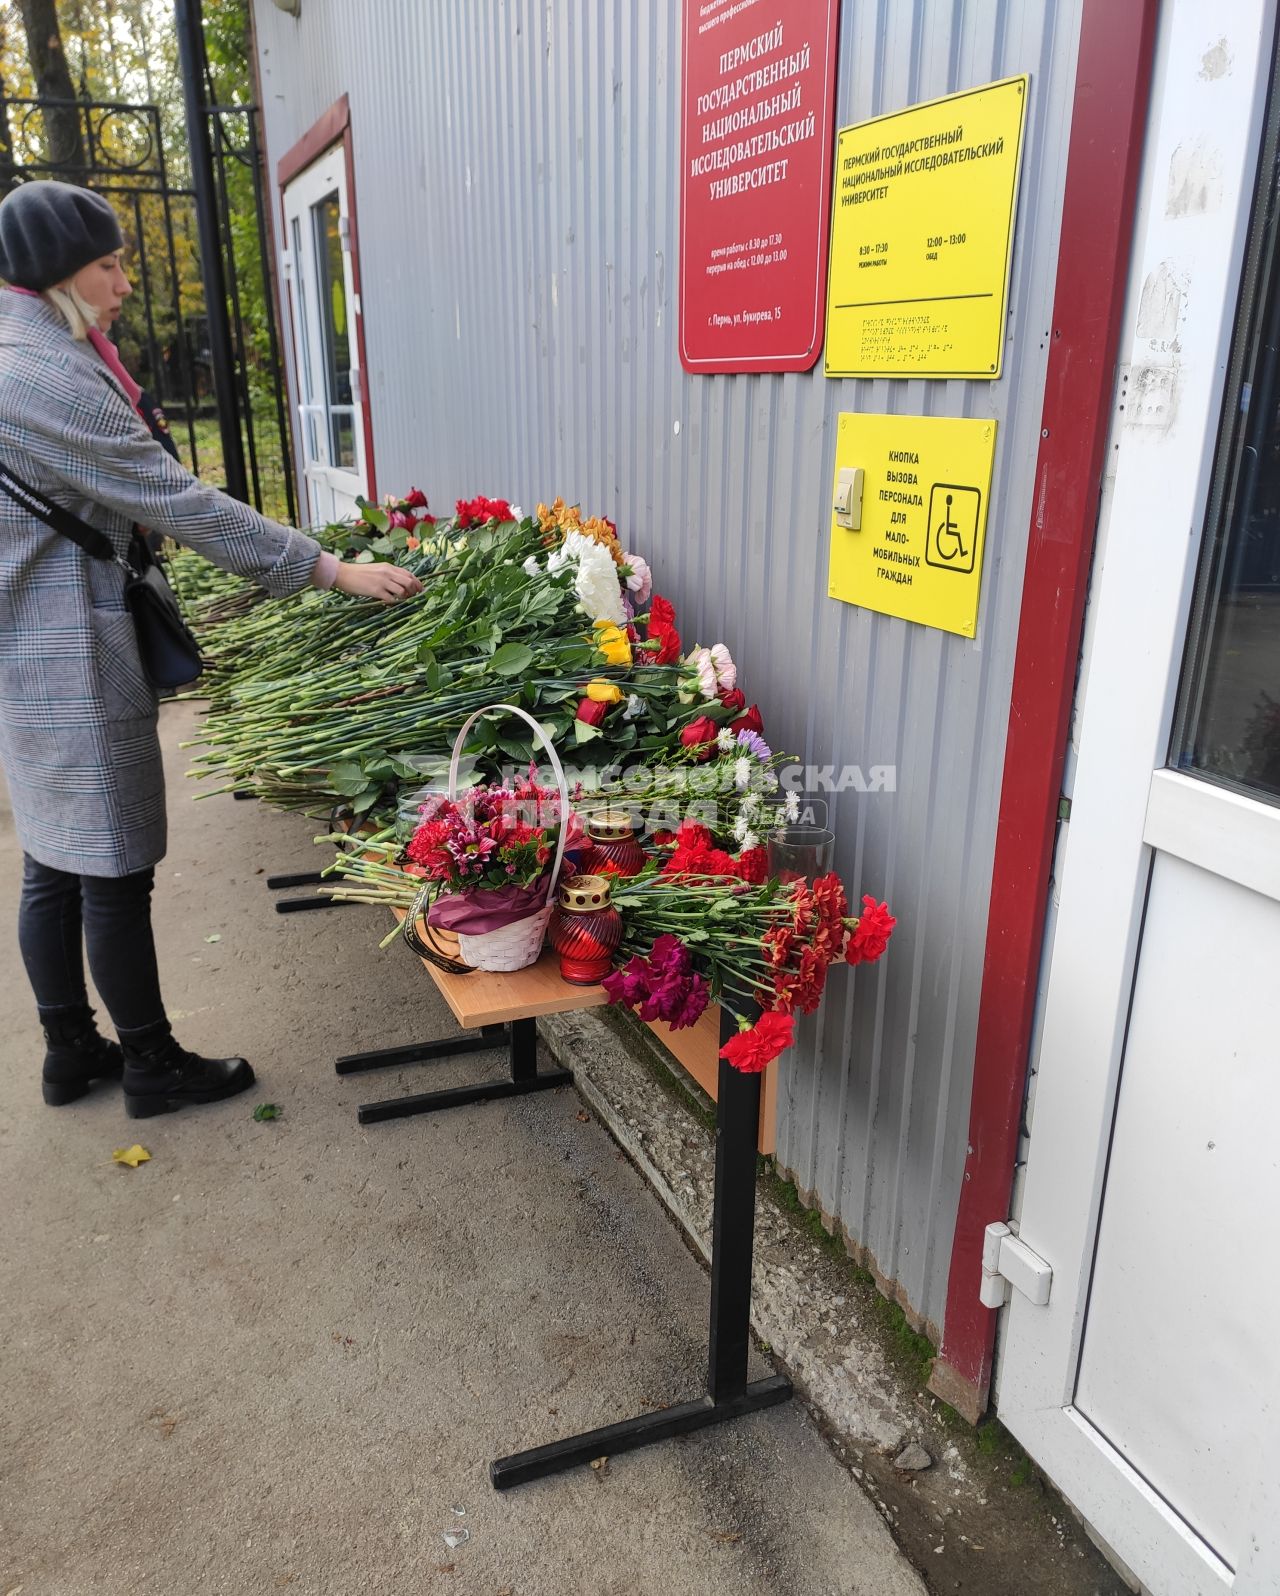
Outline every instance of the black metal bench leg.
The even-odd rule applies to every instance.
[[[614,1455],[695,1431],[786,1401],[793,1394],[790,1380],[778,1375],[747,1383],[757,1149],[761,1076],[742,1073],[721,1059],[719,1072],[707,1395],[694,1401],[645,1414],[570,1438],[507,1456],[490,1463],[490,1479],[496,1489],[506,1489],[606,1455]],[[721,1044],[734,1032],[732,1016],[722,1018]]]
[[[367,1124],[470,1104],[518,1097],[572,1083],[573,1075],[569,1069],[557,1068],[540,1073],[537,1068],[536,1047],[536,1021],[532,1018],[513,1020],[509,1027],[509,1076],[471,1085],[408,1096],[361,1105],[358,1110],[358,1123]],[[464,1038],[462,1044],[445,1042],[428,1045],[434,1050],[425,1056],[432,1058],[447,1057],[454,1053],[475,1051],[494,1046],[494,1039],[487,1039],[483,1030],[479,1038]],[[353,1064],[347,1059],[347,1068],[377,1067],[372,1065]],[[424,1059],[424,1049],[415,1049],[415,1060]]]

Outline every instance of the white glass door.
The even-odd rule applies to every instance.
[[[355,514],[357,496],[366,493],[361,377],[358,361],[345,160],[339,145],[290,182],[285,191],[286,273],[290,285],[297,384],[295,419],[303,462],[309,523],[323,524]]]
[[[1012,1292],[996,1382],[1000,1418],[1154,1596],[1274,1596],[1280,1589],[1280,1367],[1272,1351],[1280,1302],[1280,762],[1280,440],[1277,113],[1264,117],[1273,78],[1274,7],[1269,0],[1242,0],[1231,19],[1232,73],[1216,76],[1203,69],[1220,20],[1189,0],[1162,7],[1138,230],[1075,733],[1076,759],[1030,1119],[1020,1239],[1054,1269],[1046,1306]],[[1171,183],[1193,152],[1217,173],[1212,186],[1182,195]]]

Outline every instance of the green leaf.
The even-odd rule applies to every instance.
[[[279,1105],[272,1103],[260,1103],[255,1107],[252,1117],[254,1121],[261,1122],[275,1120],[282,1117],[282,1110]]]
[[[381,789],[378,785],[363,792],[353,800],[351,807],[352,813],[357,816],[367,813],[377,803]]]
[[[524,674],[532,664],[534,659],[533,651],[527,645],[516,643],[507,643],[498,649],[489,662],[489,668],[494,674],[513,677]]]
[[[353,762],[343,762],[333,767],[327,774],[326,781],[329,790],[342,796],[353,796],[364,791],[367,784],[367,778],[359,765]]]
[[[601,737],[602,733],[600,729],[576,718],[573,723],[575,743],[579,745]]]
[[[367,564],[371,563],[375,563],[375,556],[366,548],[356,555],[353,563]]]
[[[417,663],[430,667],[436,663],[436,657],[429,642],[423,642],[417,649],[415,653],[415,659]]]
[[[362,518],[380,532],[386,532],[390,526],[390,520],[386,512],[375,506],[370,505],[362,510]]]
[[[380,537],[372,540],[369,545],[370,550],[376,554],[388,556],[392,555],[394,551],[393,544],[389,537]]]

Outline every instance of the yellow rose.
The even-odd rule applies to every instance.
[[[608,664],[616,666],[630,666],[632,662],[631,646],[624,632],[615,624],[606,620],[597,620],[594,624],[595,632],[594,645],[603,655]]]
[[[623,696],[622,690],[617,684],[601,679],[594,679],[586,686],[586,695],[591,701],[609,704],[620,702]]]

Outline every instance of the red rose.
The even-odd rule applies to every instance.
[[[585,698],[579,703],[575,718],[591,726],[598,727],[602,724],[609,706],[605,703]]]
[[[721,692],[718,696],[720,701],[727,710],[736,715],[740,715],[746,708],[745,696],[741,690],[735,687],[733,690]]]
[[[422,491],[413,487],[410,492],[404,499],[402,503],[405,508],[419,508],[424,509],[428,507],[428,499]]]
[[[744,729],[763,735],[763,722],[758,707],[753,704],[745,713],[730,723],[729,729],[736,734]]]
[[[718,727],[707,716],[699,716],[683,728],[680,734],[681,745],[687,748],[702,750],[697,756],[700,761],[706,758],[710,752],[709,745],[714,744],[718,734]]]
[[[759,1073],[783,1051],[792,1045],[794,1037],[794,1020],[792,1016],[771,1011],[763,1014],[754,1027],[740,1032],[729,1040],[720,1050],[720,1056],[745,1073]]]
[[[877,960],[883,955],[896,924],[896,918],[889,913],[887,903],[877,904],[872,896],[864,896],[862,912],[846,946],[845,957],[850,966]]]

